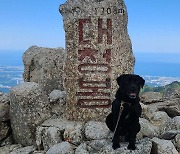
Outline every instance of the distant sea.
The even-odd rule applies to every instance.
[[[145,53],[135,52],[136,63],[135,68],[135,74],[139,74],[140,75],[146,80],[146,84],[153,87],[158,86],[162,86],[168,84],[169,84],[174,81],[179,81],[180,83],[180,54],[175,54],[149,53]],[[10,88],[22,82],[23,82],[22,73],[23,75],[24,68],[22,59],[23,51],[0,51],[0,91],[8,93],[10,89]]]

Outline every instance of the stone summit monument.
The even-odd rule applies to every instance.
[[[60,12],[63,17],[66,40],[66,46],[67,56],[65,64],[65,89],[67,93],[67,118],[71,120],[102,120],[110,110],[111,103],[114,98],[114,95],[117,88],[116,77],[124,73],[133,73],[134,64],[135,60],[132,51],[132,47],[127,28],[127,23],[128,19],[126,7],[123,0],[67,0],[66,3],[60,6]]]

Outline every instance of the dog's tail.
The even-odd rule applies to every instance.
[[[113,124],[113,116],[111,112],[106,118],[106,124],[109,129],[113,132],[114,132],[115,128]]]

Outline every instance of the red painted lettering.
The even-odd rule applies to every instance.
[[[109,99],[79,99],[77,103],[77,107],[78,106],[82,108],[107,108],[111,106],[111,100]],[[99,104],[101,105],[98,105]]]
[[[84,24],[91,23],[91,20],[89,19],[79,19],[79,44],[89,44],[90,42],[90,40],[84,40],[83,30],[84,26]]]
[[[107,29],[103,29],[103,25],[102,27],[103,23],[103,20],[102,19],[98,19],[98,43],[103,43],[103,35],[106,34],[107,36],[107,44],[112,44],[112,20],[111,19],[107,19]]]
[[[94,63],[96,60],[94,50],[93,50],[89,48],[84,48],[86,49],[80,50],[78,52],[80,55],[79,60],[82,61],[87,57],[89,57]]]
[[[107,49],[105,53],[103,54],[103,58],[107,59],[106,60],[106,62],[110,63],[111,61],[111,49]]]
[[[111,67],[107,64],[98,64],[86,63],[84,64],[80,64],[78,67],[79,72],[84,73],[95,73],[99,72],[102,73],[106,73],[106,74],[110,72],[111,71]]]

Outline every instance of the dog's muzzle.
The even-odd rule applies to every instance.
[[[130,93],[129,96],[131,99],[135,99],[137,95],[136,93]]]

